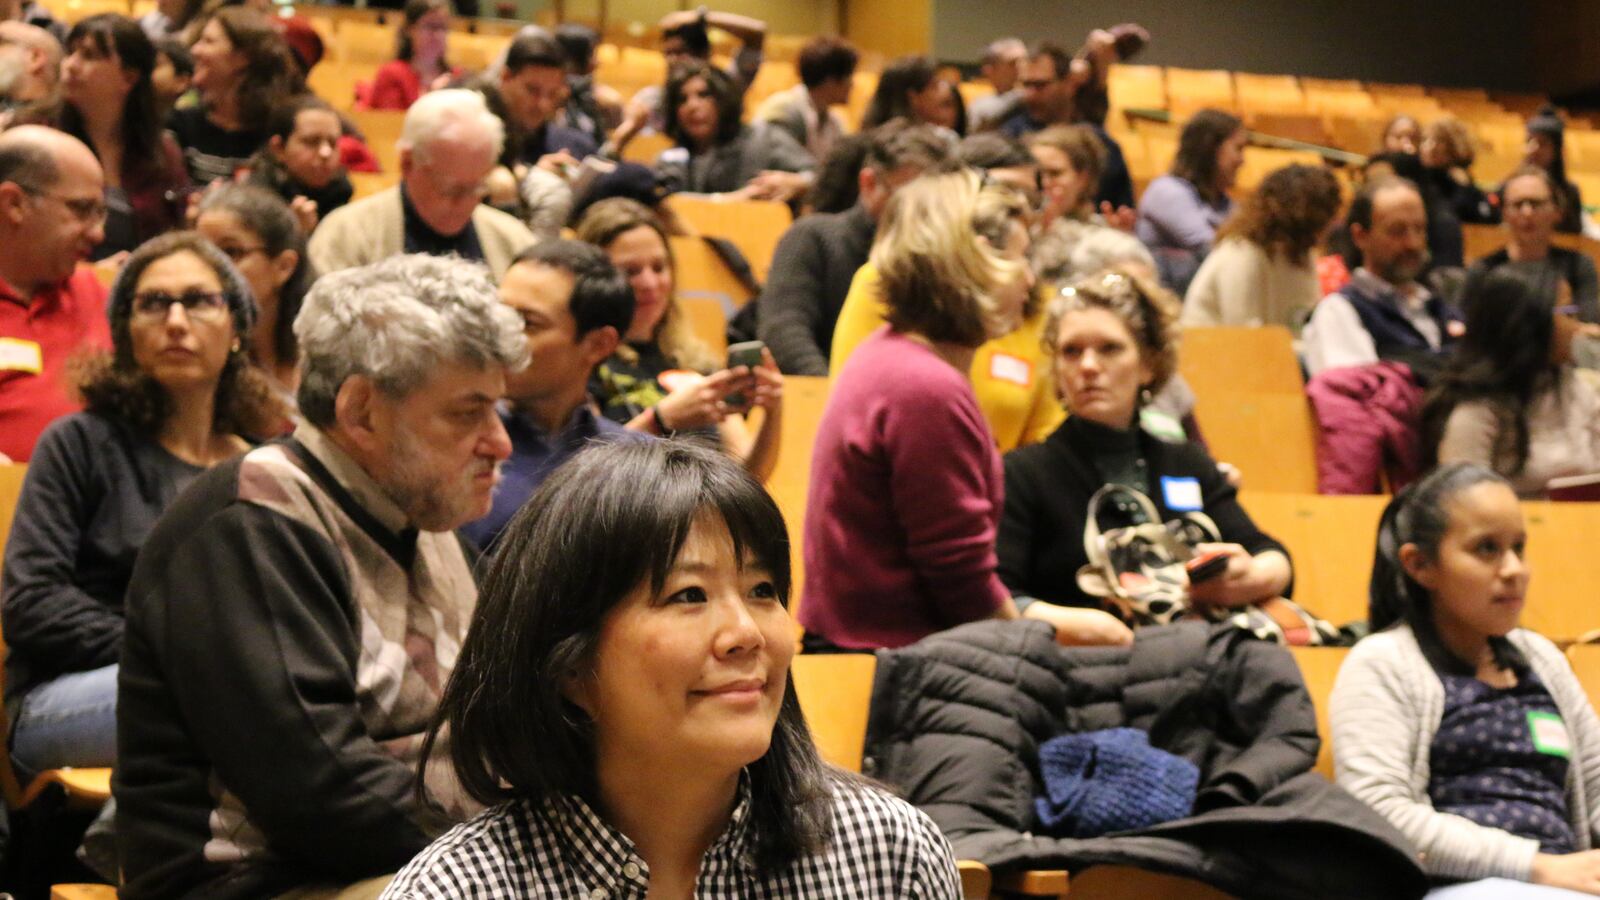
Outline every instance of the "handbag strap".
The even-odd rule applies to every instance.
[[[1108,482],[1097,489],[1088,502],[1087,517],[1084,534],[1084,547],[1087,560],[1096,561],[1102,560],[1101,545],[1102,532],[1099,523],[1099,515],[1102,505],[1117,496],[1127,496],[1145,514],[1149,523],[1160,523],[1161,519],[1153,503],[1144,493],[1126,485]]]

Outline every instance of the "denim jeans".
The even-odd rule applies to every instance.
[[[1564,889],[1531,884],[1526,882],[1497,878],[1478,880],[1434,889],[1426,895],[1426,900],[1581,900],[1591,895]]]
[[[31,689],[24,699],[13,727],[12,756],[25,778],[42,771],[66,766],[85,767],[108,767],[114,764],[116,756],[116,702],[118,665],[110,665],[94,670],[66,674]]]

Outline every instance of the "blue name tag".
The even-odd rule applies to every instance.
[[[1164,476],[1160,479],[1165,506],[1170,510],[1177,511],[1203,511],[1203,495],[1197,478]]]

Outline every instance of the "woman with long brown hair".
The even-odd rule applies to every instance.
[[[632,429],[653,433],[696,432],[715,437],[726,450],[762,479],[775,466],[781,423],[783,379],[769,351],[763,351],[764,363],[751,369],[724,366],[694,334],[674,292],[674,261],[665,227],[655,213],[635,201],[615,197],[595,203],[577,226],[577,238],[601,247],[628,280],[636,298],[633,320],[617,351],[597,368],[592,392],[606,415]],[[758,406],[765,411],[759,427],[752,429],[744,415]]]
[[[282,36],[263,15],[247,7],[228,7],[217,11],[201,28],[191,50],[194,61],[193,85],[201,97],[198,106],[173,111],[166,123],[183,150],[191,179],[200,186],[232,177],[269,139],[267,124],[275,104],[305,91],[301,72]]]

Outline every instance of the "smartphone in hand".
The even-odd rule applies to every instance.
[[[1186,568],[1190,584],[1198,584],[1221,575],[1228,567],[1230,557],[1228,553],[1217,551],[1197,556],[1186,563]]]
[[[728,357],[727,368],[731,369],[741,366],[749,367],[752,371],[763,362],[765,346],[762,341],[756,340],[733,344],[728,349]],[[743,408],[751,401],[740,392],[731,392],[723,399],[730,408]]]

